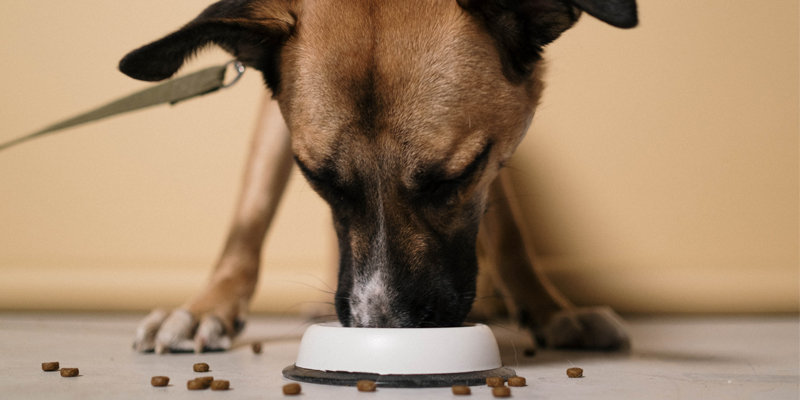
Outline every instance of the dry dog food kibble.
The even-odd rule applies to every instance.
[[[509,377],[508,380],[508,386],[521,387],[527,386],[526,385],[526,379],[523,377],[515,376],[513,377]]]
[[[194,364],[193,369],[196,372],[208,372],[209,370],[209,365],[205,363],[196,363],[198,364]]]
[[[225,380],[215,380],[211,382],[210,386],[211,390],[228,390],[230,386],[230,385],[229,381]]]
[[[205,387],[203,388],[208,388],[210,385],[214,380],[213,376],[203,376],[205,377],[201,377],[195,378],[196,381],[200,381]]]
[[[499,387],[504,386],[504,381],[502,377],[488,377],[487,376],[486,381],[487,386],[492,387]]]
[[[295,395],[300,394],[301,390],[301,388],[300,384],[295,383],[291,383],[283,386],[283,393],[286,395]]]
[[[252,345],[252,349],[253,353],[258,354],[260,354],[262,350],[262,346],[261,343],[253,343]]]
[[[79,369],[77,368],[61,368],[60,371],[60,375],[63,377],[77,377],[79,374]]]
[[[509,397],[511,396],[511,392],[509,387],[504,386],[501,386],[497,387],[493,387],[492,389],[492,393],[494,397]]]
[[[204,382],[199,380],[193,379],[194,380],[189,380],[187,383],[187,389],[190,390],[203,390],[207,388],[208,387],[204,385]]]
[[[471,393],[471,389],[467,386],[456,385],[452,386],[452,393],[455,395],[470,395]]]
[[[46,363],[42,363],[42,370],[45,371],[55,371],[59,370],[59,362],[48,362]]]
[[[153,376],[151,379],[151,385],[155,387],[164,387],[168,385],[169,381],[169,377],[163,376]]]
[[[374,381],[366,380],[361,380],[357,382],[357,387],[358,391],[367,392],[372,392],[376,390],[376,384]]]
[[[566,372],[568,377],[573,378],[578,378],[583,376],[583,370],[580,368],[568,368]]]

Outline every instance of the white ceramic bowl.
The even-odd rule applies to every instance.
[[[324,323],[310,326],[304,333],[295,366],[313,370],[389,374],[445,374],[483,371],[502,367],[498,346],[494,336],[487,326],[480,324],[449,328],[347,328],[338,323]]]

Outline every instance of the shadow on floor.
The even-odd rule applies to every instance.
[[[635,341],[632,349],[625,351],[592,351],[536,348],[530,334],[527,330],[518,328],[510,324],[486,324],[491,326],[497,340],[503,364],[507,366],[514,367],[560,364],[571,364],[578,361],[597,360],[607,361],[614,360],[638,360],[683,363],[716,363],[747,362],[740,358],[728,355],[661,350],[637,349]]]

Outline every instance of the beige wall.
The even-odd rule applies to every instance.
[[[588,17],[549,50],[551,64],[548,90],[533,127],[512,164],[521,170],[515,177],[524,190],[527,215],[552,276],[574,299],[587,303],[612,303],[624,310],[695,311],[798,311],[798,249],[799,245],[798,143],[798,1],[737,1],[641,1],[641,26],[633,31],[613,30]]]
[[[584,304],[610,304],[624,311],[721,312],[798,311],[799,232],[798,117],[798,5],[796,1],[645,1],[640,1],[641,26],[631,31],[615,30],[587,17],[549,49],[549,85],[531,130],[512,163],[527,219],[549,273],[570,296]],[[77,128],[0,153],[0,309],[137,309],[177,305],[200,288],[219,251],[232,210],[261,87],[260,77],[252,71],[233,89],[173,107],[160,107]],[[8,0],[0,2],[0,142],[146,86],[117,73],[115,65],[124,53],[185,23],[209,2],[205,0],[114,2],[96,0],[75,2]],[[326,299],[325,286],[333,284],[328,264],[333,249],[327,208],[296,172],[265,250],[265,265],[254,310],[292,313]],[[192,70],[228,59],[221,51],[207,51],[186,68]]]

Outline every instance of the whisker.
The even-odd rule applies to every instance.
[[[323,285],[331,292],[335,292],[335,290],[328,285],[324,280],[315,275],[311,273],[305,272],[307,273],[299,273],[297,274],[309,276],[315,279]]]
[[[327,314],[325,315],[320,315],[311,317],[306,320],[308,322],[314,323],[325,322],[334,321],[338,320],[338,316],[335,314]]]
[[[511,298],[510,296],[500,295],[486,295],[488,296],[483,296],[475,297],[475,300],[498,299],[504,299]]]
[[[307,304],[333,304],[329,302],[319,301],[307,300],[309,301],[303,301],[294,303],[286,308],[279,312],[279,314],[288,314],[290,310],[292,310],[296,308],[297,307]]]
[[[317,290],[324,293],[328,294],[335,295],[335,292],[327,291],[319,288],[315,286],[308,283],[303,282],[294,280],[274,280],[273,282],[293,283],[303,285]]]
[[[517,369],[519,367],[519,363],[517,355],[517,351],[515,346],[513,338],[510,340],[514,354],[515,361]]]
[[[494,323],[486,322],[484,322],[485,325],[498,328],[498,329],[502,329],[506,331],[510,332],[516,335],[523,336],[527,336],[527,334],[526,333],[519,330],[514,330],[502,325]]]

